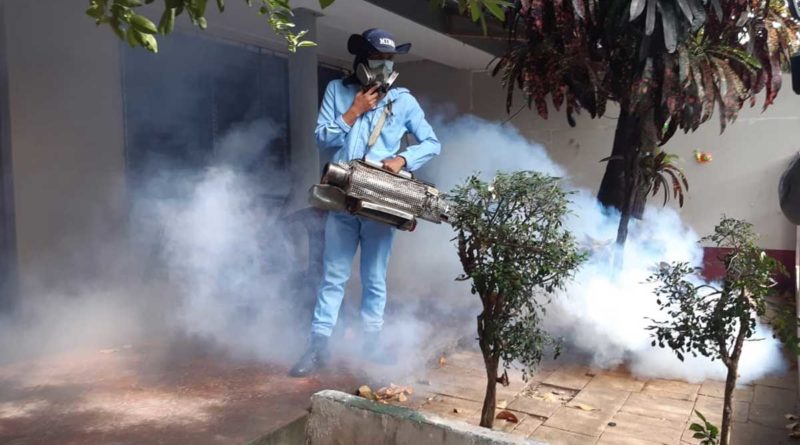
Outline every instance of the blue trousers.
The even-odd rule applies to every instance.
[[[350,276],[354,257],[359,244],[361,248],[360,269],[362,289],[361,316],[365,332],[381,331],[383,324],[383,317],[386,300],[386,276],[395,228],[388,225],[348,214],[332,212],[328,214],[325,229],[325,239],[323,263],[323,277],[318,291],[312,324],[312,333],[330,336],[335,325],[344,296],[345,286]]]

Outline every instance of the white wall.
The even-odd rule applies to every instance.
[[[95,26],[75,26],[85,23],[84,2],[71,0],[9,0],[4,3],[9,86],[10,130],[19,267],[22,286],[30,285],[33,269],[40,271],[36,279],[46,280],[65,273],[89,270],[100,265],[94,253],[101,242],[123,236],[125,219],[123,136],[121,92],[118,42],[112,38],[98,38]]]
[[[695,132],[687,135],[679,132],[664,148],[682,157],[681,165],[689,179],[690,190],[684,207],[679,210],[686,222],[702,235],[708,234],[723,214],[747,220],[755,224],[765,248],[795,250],[795,229],[783,217],[779,207],[777,189],[781,172],[800,149],[800,97],[791,92],[790,79],[786,75],[785,84],[774,105],[761,114],[762,93],[756,107],[743,109],[737,121],[720,136],[719,120],[716,114]],[[563,108],[560,113],[551,108],[549,120],[542,119],[533,111],[525,109],[511,120],[511,124],[532,140],[545,145],[554,160],[567,168],[575,183],[594,191],[598,189],[605,167],[598,161],[610,154],[618,110],[610,105],[605,118],[591,119],[585,113],[579,117],[575,129],[568,126]],[[402,84],[408,86],[421,98],[435,104],[451,103],[463,112],[469,112],[490,120],[503,121],[510,118],[505,109],[506,95],[498,79],[485,72],[473,72],[470,78],[464,78],[462,73],[431,62],[414,62],[400,65]],[[708,164],[697,164],[693,157],[694,149],[713,152],[714,160]],[[517,93],[513,113],[523,102]]]

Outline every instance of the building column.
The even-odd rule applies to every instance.
[[[285,212],[290,213],[308,207],[307,195],[309,187],[318,182],[320,175],[319,156],[314,134],[318,109],[318,53],[316,47],[298,48],[288,59],[289,83],[290,164],[292,179],[292,188]],[[316,26],[317,14],[310,10],[301,8],[295,10],[294,22],[297,30],[309,30],[305,38],[314,42],[317,38]]]
[[[0,313],[10,310],[15,305],[17,296],[17,279],[16,272],[17,268],[15,214],[14,210],[12,166],[10,139],[10,111],[9,102],[7,51],[5,3],[0,2]]]

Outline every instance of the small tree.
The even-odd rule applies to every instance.
[[[729,441],[732,418],[732,398],[736,383],[739,362],[744,342],[754,334],[758,317],[764,316],[766,311],[766,299],[775,283],[772,276],[776,271],[785,272],[781,264],[766,254],[756,244],[756,236],[750,223],[724,217],[715,229],[714,234],[703,239],[725,250],[725,254],[720,258],[725,266],[725,274],[719,287],[704,283],[694,275],[699,275],[699,268],[694,268],[683,262],[670,264],[662,263],[649,280],[655,283],[659,307],[669,315],[668,321],[655,321],[648,328],[655,339],[652,344],[672,349],[681,361],[686,354],[698,355],[721,360],[727,369],[720,443],[726,445]]]
[[[514,360],[522,365],[524,379],[541,359],[547,346],[555,344],[555,355],[558,356],[558,346],[539,325],[552,292],[562,287],[583,259],[572,235],[561,226],[568,204],[567,195],[558,185],[558,179],[533,172],[518,172],[511,174],[498,174],[489,184],[474,176],[451,192],[452,208],[452,224],[457,233],[458,253],[465,273],[458,279],[472,281],[472,293],[480,297],[484,309],[477,318],[478,339],[487,373],[487,385],[480,426],[492,428],[496,404],[496,383],[508,384],[507,369]],[[504,371],[500,377],[497,370],[502,360]]]

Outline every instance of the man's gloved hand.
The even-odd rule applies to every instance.
[[[388,170],[394,173],[398,173],[406,164],[405,158],[401,156],[396,157],[387,159],[382,161],[384,169]]]
[[[380,99],[381,94],[377,91],[378,85],[377,85],[366,91],[360,90],[356,95],[351,106],[348,110],[342,117],[347,124],[352,126],[359,116],[375,108],[376,105]]]

